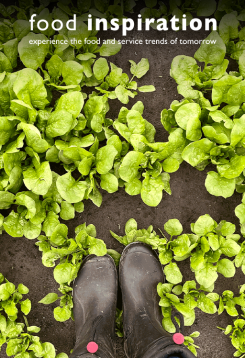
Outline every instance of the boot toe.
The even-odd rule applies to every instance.
[[[105,264],[109,264],[109,266],[114,265],[114,261],[111,256],[107,254],[103,256],[97,256],[93,254],[89,254],[91,255],[86,256],[83,260],[80,270],[81,272],[82,267],[86,265],[89,262],[99,263],[98,262]]]
[[[98,256],[91,254],[86,257],[83,261],[79,271],[77,277],[74,282],[74,288],[79,282],[79,281],[83,280],[85,275],[89,276],[87,278],[92,275],[93,275],[93,279],[95,273],[100,277],[103,272],[106,274],[115,274],[116,276],[116,269],[114,261],[110,255]]]
[[[140,242],[133,242],[126,246],[122,253],[121,258],[122,259],[124,259],[125,256],[132,253],[142,253],[152,255],[156,257],[158,260],[158,257],[155,251],[148,245],[144,243]]]

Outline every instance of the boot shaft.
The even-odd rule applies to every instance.
[[[164,282],[164,276],[162,268],[157,255],[149,246],[138,242],[134,242],[125,248],[121,257],[119,269],[123,303],[123,322],[125,341],[124,345],[126,354],[128,358],[169,358],[175,355],[179,358],[194,358],[194,356],[186,347],[175,344],[174,337],[163,329],[161,309],[159,305],[159,298],[157,292],[157,286],[159,282]],[[180,334],[181,338],[183,344],[183,335]]]
[[[94,358],[97,356],[103,358],[115,358],[115,347],[114,340],[117,293],[117,271],[113,260],[108,254],[102,257],[98,257],[94,255],[89,255],[83,262],[77,278],[74,283],[73,295],[75,327],[76,331],[76,341],[74,350],[70,358],[73,358],[88,355],[89,352],[87,346],[91,342],[95,342],[99,349],[91,356]]]

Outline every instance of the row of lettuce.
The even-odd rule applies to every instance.
[[[40,327],[29,325],[28,321],[26,316],[31,312],[31,303],[30,299],[24,299],[23,296],[29,294],[29,289],[24,285],[20,283],[17,287],[12,283],[10,282],[0,273],[0,312],[1,310],[0,319],[0,352],[2,347],[2,346],[6,344],[6,353],[8,357],[23,358],[32,358],[36,357],[51,358],[68,358],[67,354],[61,353],[57,355],[53,344],[46,342],[41,342],[40,337],[36,334],[40,332]],[[20,314],[22,314],[24,322],[20,319]]]
[[[125,226],[125,235],[121,237],[111,231],[112,236],[125,246],[133,242],[140,242],[150,245],[153,249],[158,251],[160,261],[164,268],[167,283],[159,282],[157,289],[159,300],[159,304],[162,310],[163,318],[162,322],[164,329],[171,333],[175,333],[176,327],[173,321],[176,310],[183,315],[185,326],[192,326],[195,320],[197,308],[207,314],[216,314],[220,315],[224,312],[233,318],[228,327],[220,328],[229,336],[236,351],[234,356],[239,357],[245,353],[244,333],[245,321],[245,286],[241,285],[236,293],[226,289],[222,294],[215,293],[215,284],[218,278],[219,274],[226,278],[233,278],[238,268],[245,272],[245,248],[240,235],[236,234],[235,224],[222,220],[219,224],[208,215],[202,215],[196,222],[191,224],[191,233],[183,234],[183,228],[178,219],[170,219],[164,225],[165,234],[161,232],[157,234],[151,226],[146,229],[138,229],[137,222],[133,219],[128,220]],[[42,261],[45,267],[53,267],[53,275],[55,280],[59,285],[59,294],[52,292],[46,295],[39,303],[47,305],[57,302],[58,306],[54,310],[54,318],[61,323],[72,318],[72,282],[76,278],[84,257],[91,253],[100,256],[107,254],[111,255],[117,266],[121,256],[117,251],[107,248],[104,241],[96,238],[96,228],[92,225],[82,224],[76,227],[74,239],[68,237],[68,227],[57,220],[52,222],[45,230],[45,235],[41,235],[36,243],[42,253]],[[7,343],[7,355],[19,358],[34,357],[56,357],[55,350],[51,343],[41,343],[39,338],[32,333],[38,333],[40,329],[35,326],[29,326],[25,316],[25,324],[18,321],[18,307],[26,317],[31,309],[31,301],[27,299],[23,300],[23,295],[28,293],[28,289],[22,284],[16,287],[1,275],[0,294],[0,345]],[[180,262],[186,260],[190,263],[190,268],[193,273],[193,280],[184,282]],[[194,332],[189,336],[185,336],[185,345],[197,356],[197,347],[193,339],[199,336],[199,332]],[[117,335],[122,336],[121,312],[117,319]],[[57,356],[63,358],[68,357],[63,353]]]
[[[138,64],[131,60],[131,78],[113,63],[109,65],[105,57],[116,54],[122,48],[116,41],[99,45],[70,45],[61,49],[49,44],[30,44],[29,40],[46,38],[44,34],[27,33],[21,26],[22,19],[13,23],[11,37],[8,31],[4,32],[0,85],[1,110],[0,125],[0,169],[0,209],[10,209],[14,203],[18,208],[6,217],[1,216],[0,226],[12,236],[25,236],[31,239],[38,237],[49,216],[58,215],[65,221],[75,217],[75,213],[84,211],[84,200],[90,199],[99,207],[103,201],[100,188],[112,194],[122,186],[129,195],[141,195],[143,202],[150,206],[157,206],[162,200],[163,191],[171,194],[169,174],[178,170],[183,160],[202,171],[209,163],[216,165],[217,171],[208,172],[205,185],[210,194],[227,198],[236,191],[243,193],[245,189],[243,172],[245,167],[244,143],[245,129],[243,103],[244,99],[245,51],[244,30],[234,12],[224,16],[219,23],[219,32],[212,32],[207,38],[216,44],[203,43],[193,57],[179,55],[173,59],[170,75],[176,80],[178,92],[185,98],[180,101],[173,101],[169,110],[163,109],[161,116],[162,124],[169,133],[168,142],[155,142],[154,138],[156,131],[153,125],[143,118],[144,104],[138,100],[130,110],[123,106],[115,119],[108,118],[109,100],[118,100],[125,105],[140,92],[155,91],[154,85],[139,86],[134,79],[140,79],[149,71],[149,61],[143,58]],[[80,35],[93,39],[95,34],[87,30],[87,24],[81,20],[81,27],[77,30]],[[245,221],[245,205],[243,202],[235,209],[242,225]],[[225,56],[238,61],[237,71],[227,71],[229,61]],[[18,57],[27,68],[11,72],[16,65]],[[90,88],[90,96],[85,93],[86,87]],[[69,33],[62,34],[64,38],[69,39]]]
[[[231,317],[231,323],[225,328],[219,327],[225,335],[229,335],[232,344],[236,350],[234,354],[235,357],[243,357],[245,353],[245,284],[239,286],[237,292],[226,290],[221,294],[215,293],[215,284],[219,274],[226,278],[234,277],[237,268],[245,273],[245,247],[240,235],[236,234],[236,227],[232,223],[222,220],[218,223],[206,214],[198,218],[196,222],[190,225],[191,233],[183,234],[183,228],[178,219],[170,219],[164,225],[165,234],[160,230],[160,235],[155,232],[152,225],[145,229],[139,229],[135,219],[129,219],[125,226],[125,236],[120,236],[112,232],[112,236],[125,246],[133,242],[142,242],[149,245],[158,252],[160,261],[164,268],[167,283],[160,282],[156,288],[160,299],[159,304],[161,308],[163,317],[162,324],[165,330],[172,333],[176,332],[176,322],[180,323],[176,311],[184,316],[184,326],[192,326],[195,322],[197,309],[207,314],[220,314],[225,313]],[[199,332],[194,332],[185,338],[185,344],[197,357],[197,347],[193,338],[199,337]],[[185,271],[187,266],[180,263],[187,260],[194,279],[190,281],[183,280],[180,265]]]
[[[224,16],[219,25],[219,32],[213,32],[208,36],[208,40],[216,40],[215,45],[202,44],[193,57],[187,56],[178,56],[174,58],[171,67],[171,76],[176,80],[178,93],[184,97],[180,102],[176,101],[172,102],[170,109],[162,111],[162,121],[164,128],[172,134],[177,130],[182,130],[188,142],[182,153],[182,159],[198,170],[204,170],[208,164],[212,164],[216,167],[216,171],[212,170],[207,173],[205,187],[210,194],[227,198],[232,196],[235,191],[242,194],[242,203],[236,207],[235,212],[240,221],[242,233],[244,232],[245,213],[244,196],[244,175],[245,163],[244,140],[245,130],[244,91],[245,45],[244,30],[238,20],[235,12]],[[229,70],[232,62],[233,70]]]

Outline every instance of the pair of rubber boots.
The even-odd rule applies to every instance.
[[[155,252],[147,245],[137,242],[129,245],[124,249],[120,261],[119,270],[120,284],[122,293],[123,307],[124,348],[128,358],[194,358],[193,354],[183,345],[183,336],[180,332],[172,336],[163,329],[161,322],[162,318],[157,291],[157,284],[164,281],[162,267]],[[77,278],[74,284],[73,298],[74,304],[74,313],[76,333],[76,344],[70,358],[115,358],[115,321],[117,297],[117,287],[118,283],[117,272],[113,259],[108,255],[101,257],[89,255],[83,262]]]

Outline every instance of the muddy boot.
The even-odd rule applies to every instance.
[[[98,257],[94,255],[89,255],[83,262],[77,278],[74,283],[73,293],[74,311],[75,326],[76,332],[76,340],[75,347],[70,358],[93,358],[97,357],[106,358],[115,358],[115,347],[114,340],[117,293],[117,273],[114,261],[109,255]]]
[[[162,319],[161,310],[159,306],[159,298],[157,292],[157,284],[164,281],[163,271],[157,255],[148,245],[136,242],[128,245],[124,250],[121,257],[119,269],[123,303],[124,346],[127,357],[132,358],[194,358],[194,355],[183,345],[184,337],[181,333],[177,333],[173,336],[164,330],[161,323]]]

